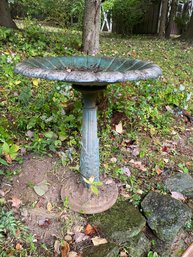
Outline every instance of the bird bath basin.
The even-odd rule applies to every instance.
[[[72,83],[74,89],[79,91],[82,93],[84,104],[83,112],[82,135],[80,162],[80,172],[81,176],[78,176],[73,173],[66,178],[64,185],[61,191],[61,198],[64,200],[67,196],[69,203],[69,207],[75,211],[89,214],[101,212],[107,210],[115,203],[118,196],[118,190],[116,185],[113,181],[109,182],[104,180],[103,185],[99,187],[99,195],[96,195],[91,192],[89,183],[85,183],[85,179],[92,181],[93,179],[95,184],[100,180],[99,169],[99,140],[97,136],[97,113],[96,100],[98,92],[105,90],[108,84],[127,81],[131,81],[151,79],[156,79],[162,74],[161,70],[157,65],[147,62],[137,60],[116,58],[81,56],[75,56],[73,57],[50,57],[29,59],[16,65],[15,72],[30,77],[40,78],[49,80],[64,81]]]

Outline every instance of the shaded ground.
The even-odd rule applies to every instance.
[[[22,221],[23,220],[29,228],[32,233],[40,243],[45,242],[52,246],[56,238],[63,239],[67,231],[71,233],[72,226],[81,226],[81,222],[82,218],[78,215],[64,208],[64,206],[60,197],[60,193],[66,171],[58,162],[58,161],[52,158],[35,156],[29,155],[24,161],[20,168],[21,170],[20,174],[14,177],[12,182],[8,184],[5,180],[1,185],[2,192],[5,192],[6,201],[12,201],[16,202],[17,207],[13,209]],[[43,181],[46,181],[48,186],[48,191],[42,196],[40,196],[35,192],[33,187]],[[22,202],[17,205],[18,201]]]

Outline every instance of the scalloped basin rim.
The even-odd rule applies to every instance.
[[[143,61],[125,58],[96,57],[88,56],[80,56],[66,57],[44,57],[29,59],[17,64],[15,68],[15,72],[29,77],[41,78],[44,79],[69,82],[74,84],[85,85],[105,85],[120,82],[142,80],[155,79],[162,75],[160,67],[152,63]]]

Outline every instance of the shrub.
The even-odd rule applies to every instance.
[[[150,1],[144,0],[124,0],[126,1],[119,0],[115,0],[114,5],[112,10],[113,12],[113,31],[120,34],[131,34],[133,30],[134,25],[140,23],[143,17],[145,11],[147,7],[147,3],[145,3]]]

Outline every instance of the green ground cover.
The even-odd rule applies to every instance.
[[[170,174],[177,171],[188,172],[193,171],[193,156],[192,152],[193,140],[192,120],[193,106],[193,47],[177,40],[160,40],[155,37],[143,36],[126,37],[122,38],[116,35],[101,34],[101,50],[100,55],[125,57],[149,60],[159,65],[163,70],[163,75],[158,81],[152,81],[129,83],[122,83],[109,86],[107,91],[99,97],[99,134],[101,147],[100,151],[101,161],[101,172],[108,174],[124,185],[123,197],[127,197],[137,206],[140,202],[142,197],[152,188],[161,191],[165,190],[160,178],[161,174]],[[26,21],[23,31],[13,31],[1,28],[0,35],[0,176],[10,180],[18,171],[13,168],[16,163],[21,163],[27,154],[34,152],[59,157],[63,165],[67,165],[74,171],[78,171],[79,159],[81,116],[81,98],[79,94],[73,91],[70,84],[25,78],[19,75],[14,74],[14,65],[23,59],[37,56],[80,55],[81,39],[81,34],[74,30],[63,30],[56,31],[42,27],[37,24]],[[0,219],[7,223],[6,219],[15,225],[0,227],[0,236],[7,234],[10,241],[3,249],[0,257],[12,252],[14,256],[28,256],[25,254],[35,253],[36,247],[29,235],[25,248],[16,255],[14,255],[17,222],[11,213],[5,214],[4,210],[12,207],[0,198],[2,208]],[[25,238],[26,230],[21,226],[20,236]],[[121,130],[116,127],[118,125]]]

